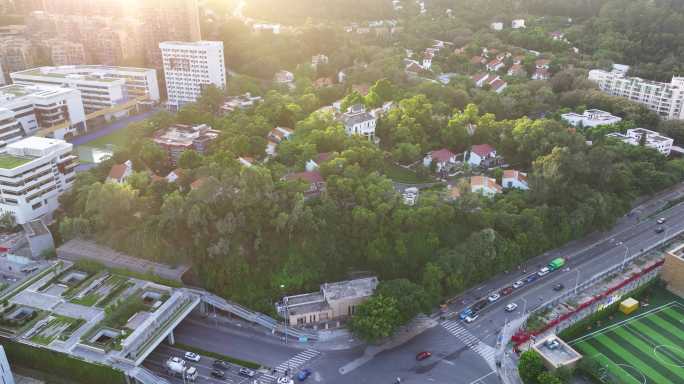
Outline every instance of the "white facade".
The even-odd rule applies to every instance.
[[[77,157],[72,153],[73,145],[62,140],[37,137],[30,137],[7,145],[5,153],[0,155],[0,212],[10,212],[15,216],[17,223],[22,224],[53,212],[59,206],[58,197],[72,186],[76,176],[74,168],[78,165]]]
[[[8,109],[14,113],[14,118],[21,124],[25,137],[35,134],[39,129],[57,126],[65,126],[54,131],[53,136],[60,139],[69,136],[81,134],[86,132],[86,122],[85,113],[80,91],[69,88],[58,88],[50,86],[42,86],[18,84],[0,87],[0,108]]]
[[[490,27],[492,30],[499,31],[503,30],[503,22],[494,22],[490,24]]]
[[[560,117],[574,127],[594,127],[601,125],[610,125],[618,123],[622,120],[620,117],[612,115],[608,112],[596,109],[589,109],[580,114],[572,112],[563,114]]]
[[[14,113],[10,110],[4,108],[0,108],[0,149],[5,146],[9,143],[16,141],[24,137],[24,132],[21,125],[15,118]]]
[[[54,67],[41,67],[13,73],[10,75],[15,83],[43,85],[72,88],[80,91],[83,102],[84,109],[87,114],[108,108],[112,108],[133,98],[147,95],[151,100],[158,102],[160,98],[155,69],[151,69],[127,67],[118,67],[99,65],[66,65]],[[108,113],[105,118],[115,117],[119,118],[128,114],[128,109]]]
[[[594,81],[602,91],[611,95],[623,97],[633,101],[644,105],[649,109],[655,112],[664,119],[684,119],[684,77],[673,77],[670,83],[665,83],[646,80],[636,77],[626,77],[623,70],[614,70],[610,72],[602,70],[590,70],[588,79]]]
[[[345,127],[345,132],[349,135],[362,135],[371,141],[375,141],[375,131],[377,119],[369,113],[361,106],[353,106],[341,116],[341,120]]]
[[[527,174],[516,170],[505,170],[502,176],[502,187],[508,189],[515,189],[528,190],[529,188],[527,178]]]
[[[13,384],[15,383],[8,360],[6,354],[2,345],[0,345],[0,384]]]
[[[515,19],[513,20],[512,21],[511,26],[513,29],[517,29],[524,28],[526,27],[525,23],[525,19]]]
[[[173,108],[178,108],[184,104],[196,101],[203,89],[209,85],[214,85],[221,89],[226,89],[226,78],[223,47],[223,43],[219,41],[198,41],[196,42],[163,42],[159,44],[162,54],[163,66],[169,105]]]
[[[635,128],[633,129],[628,129],[626,134],[624,134],[617,132],[606,135],[608,137],[616,138],[630,145],[640,145],[643,136],[646,135],[645,146],[656,150],[666,156],[669,156],[674,140],[672,139],[661,135],[657,132],[642,128]]]

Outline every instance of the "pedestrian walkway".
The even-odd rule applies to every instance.
[[[496,349],[482,342],[456,321],[446,320],[441,325],[449,332],[465,344],[469,348],[481,356],[491,367],[495,367],[495,359]]]
[[[282,363],[275,368],[275,372],[269,374],[265,374],[259,378],[259,381],[264,384],[275,383],[279,377],[287,374],[292,375],[296,373],[299,368],[309,361],[317,357],[321,354],[319,351],[312,349],[307,349],[297,354],[288,360]]]

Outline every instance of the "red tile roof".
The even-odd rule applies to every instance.
[[[506,85],[506,82],[500,79],[496,79],[491,83],[490,84],[491,89],[496,91],[497,90]]]
[[[319,171],[306,171],[304,172],[293,173],[285,176],[285,180],[300,180],[307,181],[310,183],[316,183],[325,182],[321,175]]]
[[[475,186],[482,187],[494,190],[498,192],[502,192],[502,187],[496,183],[495,179],[484,176],[472,176],[470,180],[471,187]]]
[[[113,179],[120,181],[123,177],[125,173],[128,168],[125,163],[121,163],[123,164],[119,164],[113,165],[109,173],[108,178]]]
[[[430,152],[431,158],[440,162],[446,162],[450,161],[451,158],[455,157],[455,154],[449,150],[445,148],[443,148],[438,150],[432,151]]]
[[[503,174],[503,178],[507,179],[510,178],[516,179],[520,181],[527,182],[527,174],[516,170],[504,170]]]
[[[202,177],[194,181],[190,184],[190,188],[193,190],[199,189],[206,181],[206,178]]]
[[[332,153],[330,152],[327,152],[323,153],[319,153],[317,156],[316,161],[319,165],[324,162],[328,160],[332,157]]]
[[[473,145],[471,149],[472,152],[482,157],[490,155],[491,153],[495,151],[495,150],[491,145],[487,144],[480,144],[478,145]]]

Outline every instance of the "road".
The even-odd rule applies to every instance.
[[[161,110],[155,107],[155,109],[139,114],[126,117],[122,119],[118,120],[99,129],[81,136],[75,137],[69,141],[75,146],[84,145],[99,138],[110,134],[126,127],[131,123],[141,121],[152,116]]]
[[[634,209],[631,214],[620,219],[610,231],[593,235],[542,255],[525,263],[519,271],[500,275],[464,293],[449,310],[455,313],[490,293],[513,283],[521,277],[532,273],[555,257],[563,256],[568,260],[567,269],[551,273],[486,307],[473,324],[466,324],[457,320],[446,320],[398,347],[382,352],[363,364],[343,375],[339,372],[339,368],[364,356],[363,347],[339,351],[319,350],[320,354],[311,359],[294,359],[302,353],[303,347],[291,344],[286,345],[262,331],[237,329],[208,319],[194,318],[183,323],[176,333],[176,340],[206,349],[257,362],[272,367],[296,360],[290,369],[295,370],[306,367],[314,371],[311,381],[331,384],[362,383],[391,383],[400,376],[403,383],[443,383],[492,384],[500,382],[494,370],[496,336],[506,321],[523,315],[523,310],[529,310],[558,294],[551,287],[560,282],[568,289],[572,289],[576,283],[623,262],[624,258],[657,242],[664,237],[684,231],[684,204],[679,204],[653,217],[648,217],[663,208],[667,201],[684,196],[684,183],[647,201]],[[667,218],[665,233],[655,234],[657,216]],[[433,356],[422,362],[415,361],[415,355],[422,350],[432,351]],[[512,301],[519,305],[515,313],[507,313],[502,308]]]

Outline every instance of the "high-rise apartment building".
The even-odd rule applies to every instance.
[[[66,87],[80,91],[84,109],[86,114],[109,108],[115,107],[134,98],[147,95],[149,99],[155,102],[159,102],[159,91],[155,69],[124,67],[116,67],[100,65],[75,65],[76,66],[41,67],[13,73],[10,75],[13,81],[18,84],[34,84],[43,86]],[[127,115],[129,111],[125,108],[106,114],[105,119],[113,117],[119,118]]]
[[[44,128],[57,128],[52,135],[59,139],[70,136],[85,133],[86,129],[85,113],[80,91],[74,89],[20,84],[13,84],[6,86],[0,87],[0,107],[12,112],[16,120],[20,123],[25,136],[29,136]]]
[[[148,63],[157,68],[162,68],[162,58],[158,48],[160,43],[166,41],[200,41],[201,37],[197,0],[140,0],[138,4],[138,16],[142,23],[142,31],[141,35],[144,40],[144,46]]]
[[[42,44],[49,53],[52,64],[57,66],[66,65],[86,64],[86,54],[83,43],[74,42],[59,38],[52,38],[44,41]]]
[[[196,101],[204,87],[212,84],[225,90],[226,80],[223,47],[223,42],[213,41],[181,42],[170,41],[159,43],[163,59],[163,66],[169,105],[174,110],[187,103]]]
[[[72,186],[76,176],[74,170],[78,163],[78,158],[72,153],[73,145],[62,140],[37,137],[29,137],[6,146],[4,153],[0,154],[0,211],[13,214],[18,224],[22,224],[52,213],[59,206],[58,197]]]
[[[604,70],[591,70],[589,73],[589,80],[594,81],[602,91],[611,95],[623,97],[644,105],[649,109],[655,112],[664,119],[684,119],[684,77],[673,77],[670,83],[657,82],[646,80],[636,77],[629,77],[625,75],[624,71],[614,70],[609,72]]]
[[[5,71],[12,72],[22,70],[34,66],[36,54],[35,46],[27,39],[19,37],[7,37],[5,38],[0,38],[0,61]]]

